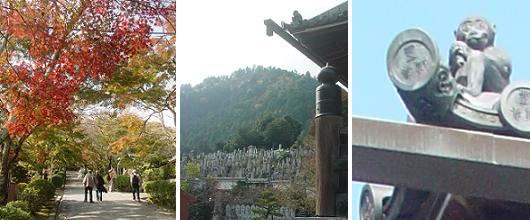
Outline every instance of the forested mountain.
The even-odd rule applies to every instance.
[[[193,86],[186,84],[181,86],[180,111],[181,134],[180,139],[181,152],[186,152],[193,150],[197,152],[209,152],[220,148],[229,140],[245,129],[254,127],[267,116],[286,117],[287,120],[293,119],[302,125],[302,134],[306,134],[307,127],[314,115],[315,103],[315,89],[318,84],[317,80],[307,73],[302,75],[296,73],[272,67],[257,66],[252,68],[239,69],[229,76],[213,77],[207,78],[200,84]]]

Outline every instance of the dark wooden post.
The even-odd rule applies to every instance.
[[[338,186],[338,175],[335,169],[335,164],[338,160],[339,156],[339,131],[341,124],[341,92],[340,87],[336,85],[338,78],[335,67],[329,66],[325,66],[318,75],[318,79],[321,84],[316,90],[316,105],[315,128],[316,158],[316,188],[317,192],[316,199],[316,216],[336,216],[336,194]]]

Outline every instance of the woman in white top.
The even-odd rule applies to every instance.
[[[108,174],[110,179],[109,183],[110,181],[109,190],[107,191],[112,192],[114,184],[115,184],[117,177],[117,175],[113,168],[112,168],[107,172],[109,172]]]

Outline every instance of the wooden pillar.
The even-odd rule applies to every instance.
[[[316,216],[336,216],[336,196],[339,178],[335,168],[339,158],[339,132],[341,124],[341,111],[340,104],[341,100],[340,89],[336,84],[338,77],[334,67],[325,66],[318,75],[318,79],[321,84],[316,90],[316,114],[315,119],[316,169],[316,188],[317,192],[316,199]]]
[[[329,115],[315,118],[316,140],[316,180],[317,199],[316,200],[316,216],[335,216],[336,210],[335,204],[336,200],[336,194],[338,186],[338,177],[337,173],[334,169],[334,165],[337,161],[339,156],[339,142],[338,138],[341,120],[341,116]]]

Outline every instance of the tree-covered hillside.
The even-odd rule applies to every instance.
[[[303,129],[307,130],[308,125],[314,115],[315,103],[315,92],[318,82],[307,73],[303,75],[271,67],[266,68],[259,66],[255,67],[237,70],[229,76],[207,78],[200,84],[193,87],[187,84],[181,86],[180,113],[181,132],[180,143],[182,152],[193,150],[197,152],[206,152],[213,151],[235,136],[241,128],[250,128],[254,126],[257,120],[266,115],[274,115],[278,117],[284,117],[288,116],[301,124]]]

